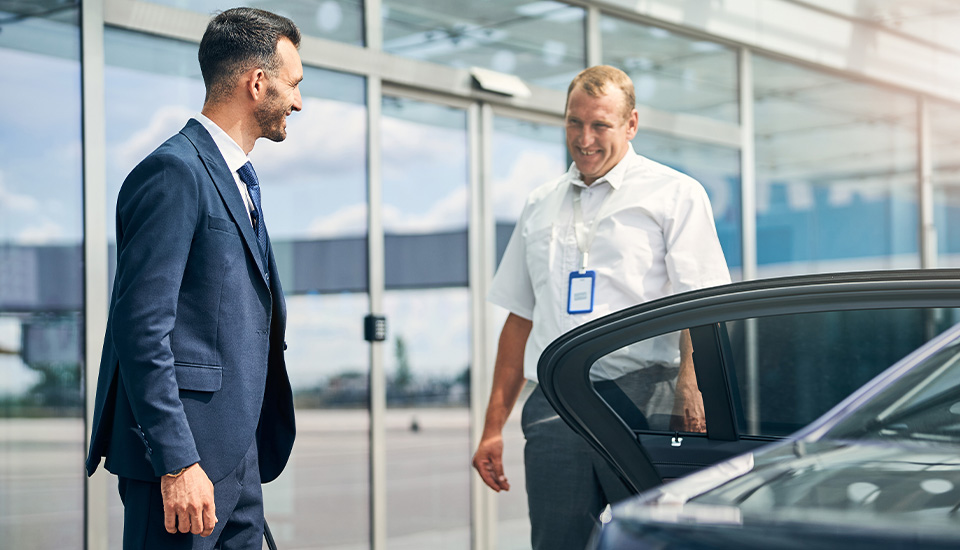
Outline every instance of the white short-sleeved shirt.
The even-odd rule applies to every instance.
[[[537,363],[544,348],[554,339],[578,325],[619,310],[680,292],[731,282],[716,230],[709,200],[703,187],[692,178],[635,153],[631,146],[622,160],[603,177],[586,187],[574,163],[562,177],[539,187],[530,194],[505,251],[489,292],[488,300],[533,323],[524,356],[524,376],[536,382]],[[570,273],[579,269],[581,258],[574,229],[573,186],[581,187],[582,218],[587,229],[596,217],[596,236],[589,251],[588,268],[596,273],[594,310],[590,313],[567,314],[567,297]],[[612,379],[647,365],[679,363],[679,336],[673,333],[634,346],[619,361],[614,353],[593,367],[590,375],[596,379]]]

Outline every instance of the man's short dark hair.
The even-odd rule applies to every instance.
[[[201,40],[198,57],[206,92],[206,102],[217,101],[229,94],[236,82],[237,77],[251,68],[261,68],[269,75],[277,74],[281,61],[276,47],[281,38],[288,38],[295,47],[299,47],[301,38],[300,31],[290,19],[264,10],[242,7],[223,11],[211,19]]]

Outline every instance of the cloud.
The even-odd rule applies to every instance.
[[[497,219],[518,219],[528,196],[532,190],[552,179],[560,176],[565,170],[564,161],[553,154],[532,150],[523,150],[511,165],[509,171],[505,176],[494,179],[492,184],[494,201],[493,209]]]
[[[308,225],[307,234],[314,238],[325,238],[349,235],[365,235],[367,231],[367,206],[364,202],[347,206],[329,215],[315,218]]]
[[[67,239],[67,232],[63,226],[49,218],[42,217],[39,222],[24,228],[17,236],[16,240],[18,244],[31,245],[43,245],[66,241]]]
[[[35,198],[28,195],[15,193],[6,187],[4,181],[4,174],[0,171],[0,212],[10,213],[10,211],[29,212],[36,212],[39,208],[39,201]]]
[[[115,146],[115,149],[108,154],[108,158],[115,159],[119,172],[126,174],[136,166],[147,155],[171,136],[178,132],[189,118],[195,114],[194,110],[178,105],[166,105],[160,107],[155,111],[146,127],[135,132],[130,138]]]
[[[467,154],[466,130],[431,125],[385,116],[382,121],[384,181],[406,181],[414,174],[423,175],[426,170],[434,170],[454,164],[463,165]],[[465,179],[466,174],[462,173],[457,175]]]
[[[461,186],[445,196],[434,202],[428,211],[424,213],[408,213],[393,205],[383,204],[383,223],[385,231],[393,233],[412,234],[422,234],[454,229],[463,229],[467,227],[469,213],[468,208],[468,190],[466,186]]]
[[[329,181],[343,174],[366,174],[366,110],[363,106],[315,98],[305,98],[303,110],[288,117],[287,138],[282,142],[276,143],[263,139],[259,140],[250,156],[259,173],[279,185],[318,180]]]

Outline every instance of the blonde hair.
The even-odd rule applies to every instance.
[[[567,93],[567,105],[571,94],[576,88],[582,88],[590,97],[599,97],[608,93],[607,85],[611,85],[621,90],[624,96],[623,117],[627,120],[635,107],[635,95],[633,83],[629,76],[620,69],[607,65],[600,65],[588,68],[580,72],[570,83]]]

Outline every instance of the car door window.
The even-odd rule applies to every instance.
[[[956,310],[918,308],[839,311],[782,315],[724,323],[730,342],[730,360],[734,368],[731,378],[741,409],[736,412],[739,434],[750,436],[786,436],[818,418],[862,385],[958,320]]]
[[[590,376],[595,390],[633,431],[705,431],[705,425],[683,426],[683,413],[676,398],[678,380],[684,381],[686,376],[692,376],[689,381],[695,385],[695,375],[692,370],[686,372],[684,377],[680,376],[682,364],[692,369],[692,349],[689,343],[689,332],[677,331],[641,341],[623,347],[600,358],[590,369]]]
[[[709,329],[710,338],[695,337],[697,348],[689,359],[698,370],[697,377],[717,385],[717,374],[709,369],[721,368],[724,388],[708,387],[711,392],[728,392],[723,401],[729,405],[738,436],[783,437],[812,422],[866,382],[960,319],[956,310],[918,308],[816,312],[779,315],[718,323]],[[690,333],[703,333],[704,327],[693,327],[628,344],[599,358],[589,370],[595,391],[632,431],[693,434],[706,432],[705,426],[696,426],[684,421],[690,410],[703,411],[703,404],[677,402],[677,387],[681,371],[683,343]],[[714,350],[722,357],[716,364],[712,361]],[[706,416],[706,423],[718,422],[718,418]]]

